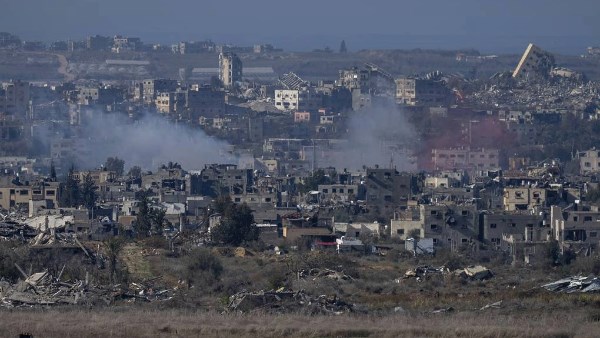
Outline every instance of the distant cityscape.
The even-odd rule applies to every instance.
[[[99,247],[116,239],[148,241],[129,245],[138,251],[154,237],[165,242],[159,248],[176,258],[195,248],[232,248],[278,257],[300,252],[316,252],[337,257],[389,257],[396,253],[407,257],[470,257],[479,267],[456,266],[465,281],[482,283],[493,276],[483,263],[502,261],[506,266],[567,269],[569,262],[597,256],[600,239],[600,47],[591,47],[566,55],[554,54],[532,41],[520,55],[484,54],[476,50],[355,50],[342,39],[338,45],[301,52],[288,51],[265,42],[243,47],[210,41],[178,41],[168,45],[149,44],[136,37],[93,35],[84,40],[66,40],[49,43],[24,41],[13,33],[0,32],[0,239],[25,243],[33,248],[66,247],[83,251],[86,258],[111,267],[107,276],[94,278],[115,284],[126,275],[117,268],[118,254]],[[336,273],[331,266],[306,267],[303,277],[287,260],[288,274],[271,285],[278,297],[285,297],[284,287],[302,278],[316,279]],[[177,286],[162,286],[174,300],[179,291],[208,280],[173,273]],[[243,311],[253,293],[238,294],[247,287],[231,287],[229,310]],[[41,296],[33,294],[3,299],[3,304],[42,306]],[[324,313],[349,311],[345,304],[305,299],[306,304],[317,304]],[[428,281],[426,276],[450,273],[447,265],[437,270],[416,270],[409,276]],[[129,289],[121,297],[140,300],[140,290]],[[14,270],[15,279],[24,275],[36,291],[31,273]],[[53,304],[62,302],[58,292],[45,293]],[[72,286],[61,293],[75,295]]]

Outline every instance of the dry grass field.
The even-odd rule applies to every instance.
[[[4,337],[17,337],[21,333],[29,333],[36,337],[506,337],[597,337],[600,330],[599,318],[591,315],[586,310],[560,311],[544,311],[537,313],[500,314],[494,311],[486,312],[467,312],[444,314],[411,314],[380,316],[365,316],[347,315],[337,316],[269,315],[265,314],[243,315],[221,314],[214,312],[195,312],[176,310],[146,310],[126,307],[91,311],[53,309],[49,311],[4,311],[0,313],[0,335]]]

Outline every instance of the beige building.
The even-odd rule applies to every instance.
[[[546,205],[547,195],[547,190],[544,188],[516,187],[505,187],[503,193],[503,203],[505,211],[531,210],[537,207],[543,207]]]
[[[546,229],[543,231],[546,235],[550,235],[550,224],[545,221],[541,215],[528,212],[521,212],[515,211],[507,212],[501,212],[487,213],[483,215],[481,229],[482,231],[481,236],[483,240],[490,242],[495,246],[500,247],[504,235],[525,235],[527,231],[529,239],[533,236],[533,232],[537,233],[539,229]]]
[[[46,201],[46,205],[53,208],[57,208],[60,189],[59,188],[59,183],[55,182],[44,182],[33,185],[27,185],[19,186],[11,184],[0,187],[0,207],[6,210],[10,210],[14,208],[28,209],[31,201]]]
[[[396,87],[396,102],[400,104],[412,106],[443,106],[452,103],[453,95],[451,91],[440,81],[426,79],[422,79],[407,77],[395,79]]]
[[[487,170],[494,170],[499,168],[499,149],[475,149],[471,150],[470,148],[449,148],[447,149],[432,149],[432,162],[434,170],[466,169]]]
[[[358,193],[358,185],[335,184],[330,185],[318,185],[318,190],[321,195],[321,201],[328,200],[347,202],[355,198]]]
[[[580,151],[578,155],[580,163],[580,174],[585,175],[591,173],[600,172],[600,151],[593,149],[581,152]]]
[[[422,238],[432,238],[435,246],[440,247],[447,247],[453,250],[465,245],[474,245],[478,238],[478,214],[475,206],[466,204],[462,205],[452,204],[440,204],[436,205],[420,205],[416,207],[412,207],[400,213],[396,213],[390,224],[390,236],[406,240],[416,234]]]
[[[242,61],[236,54],[232,53],[219,53],[219,78],[222,83],[224,87],[230,87],[234,86],[236,82],[242,82]]]
[[[598,246],[600,237],[600,211],[597,207],[588,207],[578,206],[577,210],[571,209],[569,210],[561,208],[558,206],[551,206],[551,222],[553,238],[562,244],[588,244]]]

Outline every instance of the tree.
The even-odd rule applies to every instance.
[[[342,40],[340,45],[339,52],[340,53],[347,53],[347,49],[346,45],[345,40]]]
[[[140,200],[139,209],[136,220],[134,224],[134,227],[139,236],[145,236],[149,235],[152,228],[152,217],[148,195],[148,191],[141,192]]]
[[[70,168],[64,184],[64,188],[60,198],[60,202],[61,206],[66,207],[75,207],[79,205],[80,197],[80,191],[78,181],[75,177],[74,168],[72,165]]]
[[[128,173],[128,177],[129,176],[132,178],[140,178],[142,173],[142,171],[141,167],[137,166],[132,166],[134,167],[131,167]]]
[[[166,218],[166,211],[162,209],[153,209],[150,214],[150,216],[152,224],[152,230],[153,234],[162,235],[164,225],[169,222]]]
[[[81,203],[89,210],[93,209],[98,199],[98,195],[97,192],[98,188],[95,183],[90,173],[87,173],[84,177],[83,181],[81,185]]]
[[[238,246],[243,243],[257,240],[259,236],[259,230],[255,223],[252,211],[245,203],[239,206],[233,203],[228,206],[224,213],[220,224],[211,230],[211,234],[213,241],[222,243],[228,245]]]
[[[116,237],[111,237],[103,242],[106,252],[108,260],[110,272],[110,279],[112,283],[117,283],[117,269],[118,257],[122,250],[125,244],[124,240],[120,238]]]
[[[113,171],[119,176],[123,176],[124,170],[125,161],[116,157],[108,157],[106,161],[104,166],[106,170]]]

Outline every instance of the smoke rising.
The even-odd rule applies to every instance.
[[[121,114],[96,113],[87,119],[81,129],[81,134],[87,155],[80,165],[89,168],[99,167],[110,156],[116,156],[124,160],[126,167],[139,166],[147,170],[154,170],[161,165],[170,162],[177,162],[184,168],[189,170],[202,168],[205,164],[232,161],[232,156],[228,151],[229,147],[227,143],[215,139],[207,135],[201,129],[195,129],[183,124],[178,124],[171,122],[160,116],[147,114],[139,120],[131,121],[125,116]]]
[[[338,168],[359,169],[364,166],[371,167],[377,165],[388,168],[392,166],[401,171],[416,171],[416,161],[412,156],[412,151],[417,135],[413,128],[406,118],[404,110],[391,101],[376,101],[369,107],[352,114],[348,122],[348,141],[336,152],[322,163]]]

